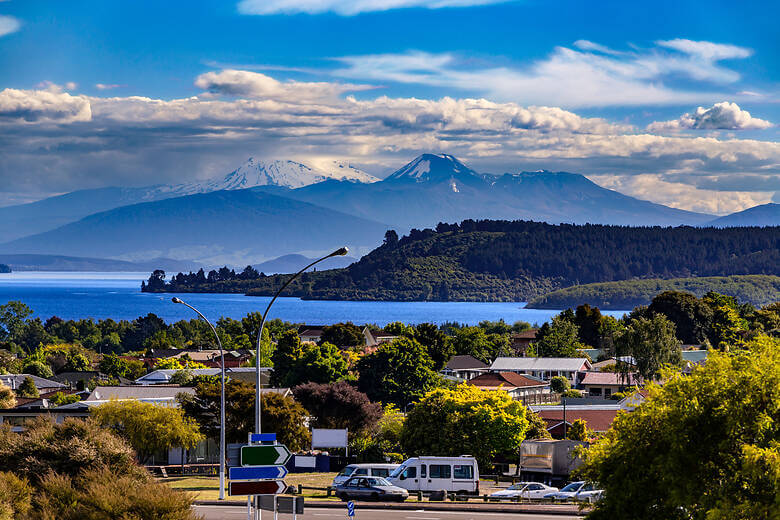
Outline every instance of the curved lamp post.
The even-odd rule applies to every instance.
[[[345,256],[349,251],[347,247],[342,247],[337,250],[323,257],[318,259],[304,267],[287,280],[280,289],[276,292],[263,313],[257,338],[256,361],[256,386],[255,429],[258,434],[262,433],[261,422],[261,380],[260,359],[262,335],[266,318],[271,307],[277,298],[291,282],[308,269],[318,263],[326,259],[337,256]]]
[[[219,482],[219,500],[225,500],[225,450],[226,446],[225,433],[225,374],[224,351],[216,329],[213,325],[202,313],[192,306],[177,297],[173,297],[171,301],[177,304],[182,304],[190,308],[202,319],[209,325],[215,336],[220,350],[221,362],[221,377],[220,416],[220,440],[219,445],[220,459]]]

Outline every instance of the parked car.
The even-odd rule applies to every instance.
[[[529,499],[542,499],[547,495],[558,491],[558,487],[552,487],[541,483],[533,482],[519,482],[510,486],[506,489],[492,493],[490,496],[493,497],[503,498],[510,497],[519,497]]]
[[[381,477],[351,477],[345,482],[335,487],[335,496],[345,501],[352,499],[396,501],[401,502],[405,501],[409,495],[407,490],[393,485],[385,479]]]
[[[407,459],[389,476],[388,481],[392,484],[413,491],[429,492],[442,490],[462,494],[479,494],[479,470],[477,462],[473,456],[464,455],[457,457],[444,457],[424,456]]]
[[[597,501],[603,493],[603,490],[599,489],[592,483],[584,481],[576,481],[565,486],[559,491],[545,495],[544,498],[556,500],[573,500],[590,502]]]
[[[363,476],[388,477],[394,470],[400,466],[399,464],[369,463],[363,463],[361,464],[350,464],[343,468],[333,480],[332,486],[336,486],[345,482],[351,477],[358,476]]]

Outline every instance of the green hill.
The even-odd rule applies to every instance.
[[[285,294],[314,299],[367,300],[525,301],[564,287],[589,283],[644,278],[671,278],[752,274],[780,275],[780,228],[675,228],[586,225],[553,225],[535,222],[486,220],[437,225],[436,230],[414,230],[399,240],[395,232],[387,232],[383,245],[346,268],[307,273],[293,283]],[[222,267],[219,271],[178,274],[166,282],[159,275],[151,277],[142,289],[148,292],[234,292],[260,296],[272,294],[284,283],[287,275],[265,276],[249,268],[240,273]]]
[[[528,303],[527,308],[544,309],[558,309],[571,308],[585,303],[607,310],[626,310],[642,305],[648,305],[654,296],[663,291],[687,291],[699,297],[710,291],[734,297],[741,302],[747,302],[759,306],[780,301],[780,277],[767,275],[738,275],[722,277],[681,278],[667,280],[657,279],[633,280],[586,284],[563,288],[533,299]]]

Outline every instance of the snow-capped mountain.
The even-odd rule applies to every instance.
[[[290,160],[274,160],[268,161],[258,160],[250,157],[243,165],[223,177],[197,182],[174,185],[167,185],[156,187],[157,191],[150,192],[149,199],[158,199],[161,193],[179,196],[201,193],[209,193],[214,191],[243,189],[259,186],[277,186],[295,189],[324,181],[330,179],[369,183],[380,180],[345,162],[339,161],[325,161],[315,168]]]
[[[426,153],[419,156],[404,166],[387,177],[384,181],[391,181],[412,180],[415,182],[424,182],[450,180],[460,177],[479,177],[480,175],[453,156],[445,154],[428,154]],[[453,185],[453,191],[457,191],[454,184]]]

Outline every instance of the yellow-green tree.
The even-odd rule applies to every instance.
[[[503,391],[484,391],[463,383],[454,388],[439,388],[428,393],[409,412],[402,431],[401,442],[405,452],[410,456],[419,455],[454,456],[464,454],[473,454],[482,466],[488,466],[498,454],[516,454],[529,428],[526,408]]]
[[[8,386],[0,382],[0,409],[12,408],[16,406],[16,399],[15,394],[12,389]]]
[[[195,420],[185,416],[182,409],[157,405],[134,400],[121,401],[113,400],[92,409],[92,417],[99,425],[109,428],[122,437],[134,448],[141,463],[146,462],[154,453],[174,447],[192,448],[203,439]]]
[[[567,438],[571,440],[582,441],[587,441],[593,436],[593,432],[587,427],[587,422],[582,419],[576,419],[568,429],[567,432]]]
[[[155,369],[172,369],[176,370],[191,369],[197,369],[208,368],[205,364],[197,362],[183,356],[182,358],[163,358],[158,360],[155,364]]]
[[[601,483],[606,493],[589,517],[595,519],[637,519],[750,520],[778,518],[780,484],[780,340],[762,336],[731,353],[711,352],[706,364],[686,376],[665,372],[666,383],[662,386],[648,385],[649,398],[633,412],[619,414],[606,436],[586,452],[580,476]]]

